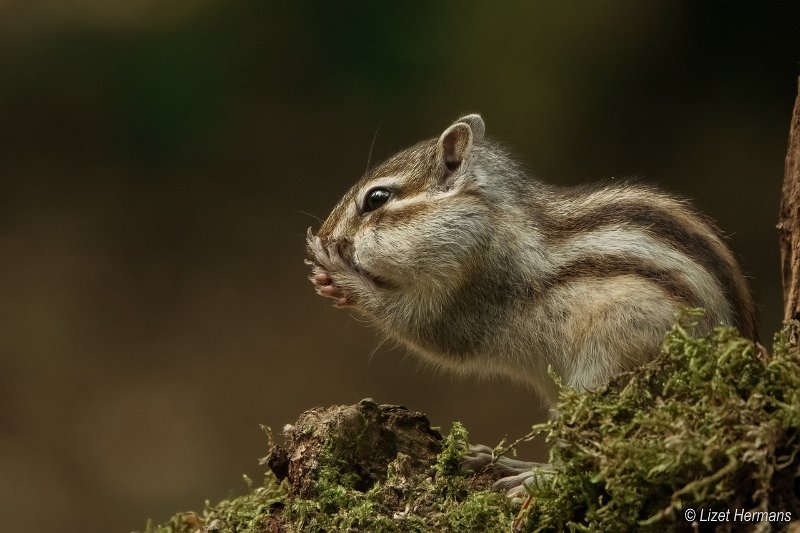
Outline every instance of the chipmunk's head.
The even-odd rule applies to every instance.
[[[374,305],[386,305],[391,295],[436,298],[465,282],[469,275],[472,259],[491,236],[490,209],[486,202],[480,157],[485,126],[481,116],[473,114],[461,118],[445,129],[438,138],[426,140],[400,152],[372,169],[347,192],[314,236],[309,228],[308,248],[315,275],[312,279],[319,287],[336,287],[319,293],[337,298],[340,306],[361,306],[380,292],[382,296]]]

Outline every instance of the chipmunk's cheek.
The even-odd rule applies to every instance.
[[[385,289],[396,285],[398,275],[398,271],[383,263],[383,261],[377,260],[368,256],[357,257],[354,263],[354,268],[359,275],[361,279],[369,285],[370,289],[379,288]]]
[[[407,284],[418,272],[417,250],[413,243],[409,246],[408,239],[385,232],[382,239],[370,246],[364,246],[359,249],[356,257],[359,267],[376,279],[382,281],[381,286],[391,287]]]

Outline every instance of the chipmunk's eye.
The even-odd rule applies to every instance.
[[[368,191],[364,199],[363,212],[367,213],[375,210],[382,206],[391,198],[392,194],[390,190],[382,187],[377,187]]]

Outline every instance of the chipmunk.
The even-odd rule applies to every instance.
[[[485,123],[479,114],[461,117],[439,135],[401,151],[368,172],[343,197],[315,235],[308,229],[307,245],[316,293],[334,299],[336,308],[349,308],[431,364],[462,374],[499,375],[529,385],[550,408],[557,400],[557,386],[547,372],[550,367],[565,385],[582,390],[596,388],[623,371],[632,369],[657,356],[663,339],[681,308],[701,307],[707,310],[700,324],[701,333],[719,324],[734,326],[751,339],[755,337],[755,307],[742,271],[714,224],[683,200],[646,186],[625,183],[561,188],[531,179],[503,148],[485,137]]]

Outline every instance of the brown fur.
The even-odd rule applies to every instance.
[[[587,389],[606,382],[615,375],[657,355],[664,336],[681,308],[699,306],[708,310],[700,328],[706,332],[719,323],[738,326],[744,334],[755,338],[755,308],[744,276],[714,224],[683,201],[651,188],[628,184],[560,189],[528,178],[500,146],[483,138],[485,126],[479,115],[470,115],[449,126],[439,137],[416,144],[375,167],[351,188],[314,236],[309,230],[308,243],[313,282],[321,295],[334,298],[338,307],[348,307],[431,363],[456,372],[506,376],[532,386],[552,406],[557,392],[547,373],[551,366],[568,386]],[[364,198],[373,187],[389,189],[391,197],[381,207],[364,209]]]

